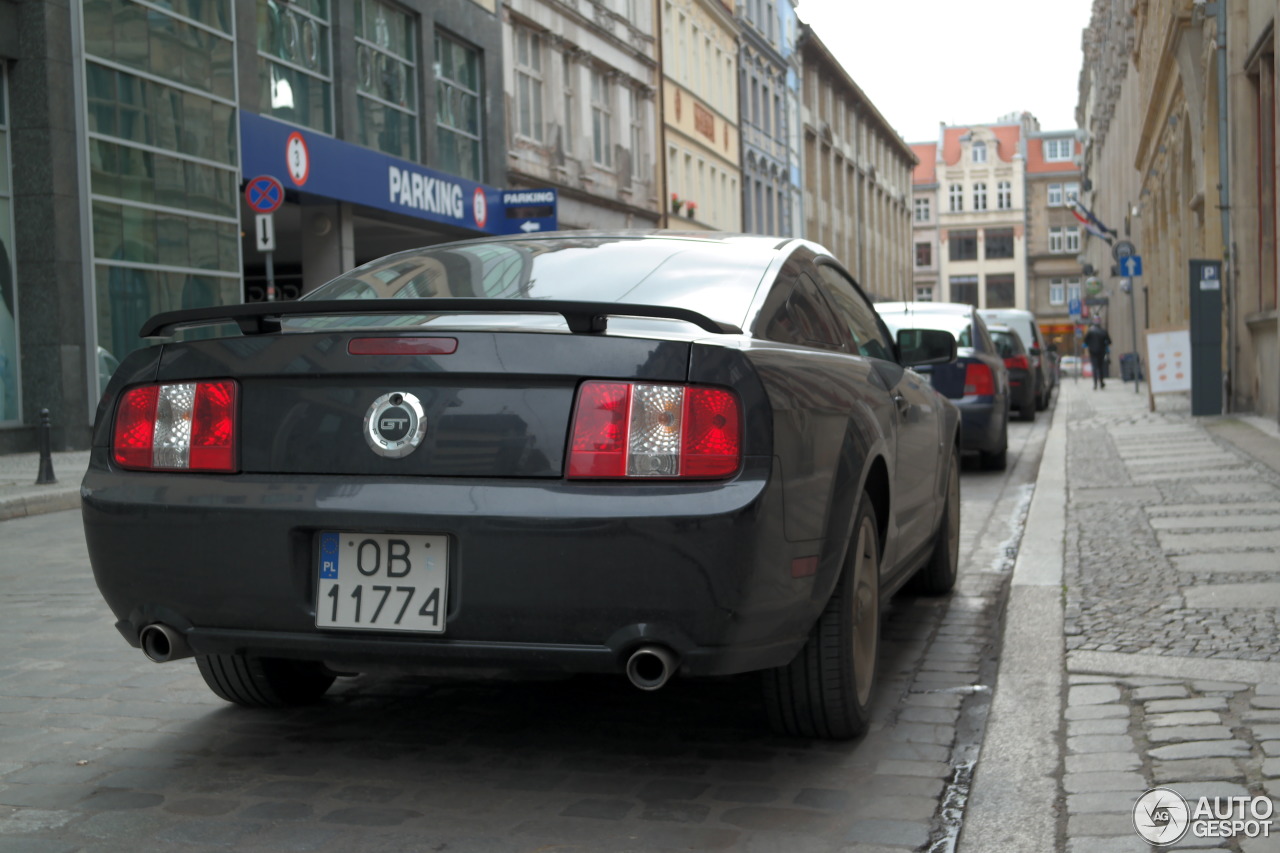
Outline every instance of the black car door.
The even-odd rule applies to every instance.
[[[882,571],[890,572],[896,562],[907,557],[912,545],[926,542],[934,526],[941,440],[937,396],[928,379],[898,364],[888,331],[865,296],[840,268],[830,263],[821,263],[819,271],[827,295],[848,333],[851,351],[868,359],[885,385],[887,393],[894,403],[894,458],[890,460],[892,517],[890,528],[897,528],[897,541],[906,544],[903,552],[891,553],[885,548]]]

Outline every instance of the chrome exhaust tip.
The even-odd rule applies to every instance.
[[[639,648],[631,654],[626,663],[625,672],[631,684],[641,690],[652,691],[660,689],[675,673],[678,661],[674,653],[662,646],[648,645]]]
[[[143,627],[139,635],[140,645],[145,656],[152,661],[158,663],[189,657],[194,654],[188,645],[184,636],[174,629],[161,623],[154,623]]]

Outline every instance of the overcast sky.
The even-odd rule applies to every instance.
[[[1093,0],[968,0],[800,0],[797,13],[815,32],[894,129],[910,143],[936,141],[939,124],[986,124],[1012,112],[1031,111],[1045,131],[1075,128],[1078,77],[1082,66],[1081,35],[1088,23]]]

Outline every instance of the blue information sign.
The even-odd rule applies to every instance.
[[[1068,303],[1068,314],[1073,317],[1078,317],[1082,315],[1082,306],[1080,298],[1071,298]]]
[[[257,114],[240,111],[242,173],[249,175],[284,175],[284,184],[308,193],[488,234],[529,233],[556,229],[557,194],[555,190],[504,191]],[[508,208],[503,196],[514,196],[513,207]],[[511,211],[535,214],[530,216],[510,216]]]
[[[1118,264],[1122,275],[1129,278],[1142,276],[1143,272],[1142,259],[1140,255],[1130,255],[1119,260]]]

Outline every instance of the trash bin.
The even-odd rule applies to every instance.
[[[1141,371],[1141,367],[1136,353],[1123,353],[1120,358],[1121,380],[1125,382],[1131,381],[1136,378],[1142,379]]]

